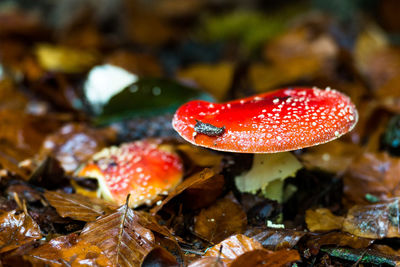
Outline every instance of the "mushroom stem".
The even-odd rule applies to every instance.
[[[296,172],[303,167],[302,165],[292,153],[288,152],[281,152],[283,153],[261,154],[255,154],[254,157],[251,169],[247,172],[235,177],[235,183],[238,189],[242,192],[257,193],[260,191],[266,197],[270,199],[275,200],[281,203],[283,199],[283,181],[288,177],[295,176]]]

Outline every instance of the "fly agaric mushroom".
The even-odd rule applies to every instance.
[[[108,200],[121,204],[125,203],[127,194],[131,194],[129,201],[129,207],[136,207],[144,203],[149,204],[160,194],[165,194],[177,186],[181,181],[183,174],[183,164],[179,156],[173,152],[172,146],[163,144],[155,140],[146,140],[122,144],[118,147],[113,146],[102,150],[93,156],[91,161],[87,164],[78,172],[78,176],[89,177],[93,177],[97,179],[99,183],[98,195]]]
[[[202,101],[192,101],[183,105],[176,111],[172,123],[175,130],[186,140],[192,144],[222,151],[245,153],[257,153],[253,162],[253,167],[256,162],[262,162],[264,166],[276,166],[276,161],[283,157],[279,154],[271,155],[264,154],[295,150],[328,142],[338,138],[353,129],[358,119],[358,114],[355,106],[348,97],[338,91],[327,88],[323,90],[316,88],[288,88],[265,93],[242,99],[219,104]],[[301,167],[293,155],[287,153],[283,161],[292,164],[294,172]],[[235,183],[245,187],[253,182],[243,178]],[[245,191],[252,191],[259,186],[249,185]],[[269,159],[273,159],[274,164],[264,164]],[[252,171],[262,175],[260,170]],[[268,178],[267,183],[276,178]]]

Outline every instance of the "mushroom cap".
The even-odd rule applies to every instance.
[[[261,94],[246,98],[219,104],[202,101],[192,101],[183,105],[176,111],[172,123],[173,127],[184,139],[193,144],[217,150],[244,153],[270,153],[294,150],[325,143],[340,137],[353,129],[358,119],[358,114],[355,106],[347,96],[335,90],[328,88],[323,90],[315,88],[287,88]]]
[[[183,164],[179,156],[175,153],[170,145],[162,145],[159,141],[153,140],[145,140],[122,144],[119,148],[114,146],[104,149],[93,156],[92,160],[81,169],[78,174],[79,176],[92,177],[96,178],[99,182],[99,193],[106,199],[121,204],[125,203],[127,195],[131,194],[129,201],[129,207],[135,207],[145,203],[150,203],[160,194],[164,194],[171,190],[180,183],[183,175]]]

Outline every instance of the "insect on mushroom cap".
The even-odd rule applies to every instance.
[[[203,101],[192,101],[183,105],[176,111],[172,123],[174,128],[184,139],[193,144],[217,150],[244,153],[270,153],[294,150],[325,143],[340,137],[353,129],[357,122],[358,118],[357,110],[349,97],[328,87],[324,90],[315,88],[286,88],[220,104]]]

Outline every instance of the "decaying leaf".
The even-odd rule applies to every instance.
[[[207,168],[194,174],[185,180],[180,184],[171,192],[169,193],[168,197],[164,199],[162,203],[152,209],[152,213],[156,213],[161,210],[164,205],[171,201],[170,200],[179,195],[183,192],[193,187],[199,187],[204,184],[208,184],[209,180],[212,184],[214,180],[218,180],[218,178],[223,176],[217,174],[217,169],[212,169]],[[219,194],[212,197],[214,201],[217,198]],[[205,193],[202,195],[210,194],[210,192],[202,191]],[[222,185],[218,191],[221,192],[222,190],[223,182]],[[192,201],[196,202],[192,198],[191,202]],[[208,189],[206,185],[205,190]],[[201,199],[198,200],[201,201]],[[190,207],[190,203],[189,204]]]
[[[25,260],[37,265],[56,266],[80,266],[84,265],[89,266],[98,266],[103,267],[112,265],[111,261],[106,256],[102,250],[98,246],[79,239],[76,234],[71,234],[67,236],[61,236],[53,239],[49,242],[35,249],[31,250],[28,254],[23,256]]]
[[[378,265],[399,266],[400,264],[400,257],[397,255],[386,255],[372,248],[362,249],[338,248],[328,247],[321,250],[334,257],[340,258],[349,261],[368,264]]]
[[[189,267],[210,267],[208,266],[217,267],[225,267],[228,265],[218,257],[203,257],[194,261],[189,264]]]
[[[343,222],[344,218],[340,216],[336,216],[332,214],[332,213],[329,209],[323,208],[318,208],[320,209],[312,210],[307,210],[306,213],[306,218],[305,218],[307,225],[308,229],[313,232],[322,231],[328,231],[341,229],[342,227]]]
[[[177,261],[174,256],[165,249],[161,247],[155,247],[148,253],[141,264],[142,267],[158,267],[156,266],[163,267],[178,267],[179,265]]]
[[[98,129],[88,127],[87,125],[75,123],[65,125],[56,132],[47,136],[42,145],[40,153],[42,159],[43,158],[50,155],[56,158],[67,172],[75,171],[80,164],[90,159],[92,155],[100,150],[108,144],[114,141],[116,137],[115,131],[110,128]]]
[[[152,232],[144,227],[139,223],[140,219],[139,215],[125,204],[114,213],[100,217],[94,222],[88,223],[83,229],[79,239],[99,247],[110,261],[112,265],[125,266],[138,266],[144,257],[146,255],[150,252],[154,245],[154,236]]]
[[[98,60],[96,53],[92,51],[78,49],[69,47],[55,46],[48,44],[42,44],[36,47],[36,53],[38,60],[43,68],[50,71],[59,71],[63,72],[72,73],[81,72],[87,70],[97,62]]]
[[[347,143],[340,140],[334,140],[334,141],[324,144],[309,148],[305,154],[299,155],[305,167],[309,169],[316,168],[329,172],[340,174],[344,173],[350,165],[356,156],[357,157],[361,152],[361,147],[355,144]]]
[[[248,236],[261,243],[264,248],[271,250],[277,250],[289,248],[292,248],[297,245],[301,238],[307,234],[303,231],[297,231],[289,229],[282,229],[266,228],[262,227],[264,228],[259,228],[251,229],[245,232],[245,235]]]
[[[239,235],[234,235],[224,240],[218,244],[208,249],[204,255],[204,256],[208,256],[219,257],[223,259],[235,259],[239,256],[247,252],[252,251],[258,249],[262,249],[262,245],[258,242],[253,239],[248,237],[241,234],[237,234]]]
[[[351,234],[340,232],[330,232],[328,233],[311,235],[307,241],[307,246],[310,250],[310,252],[316,255],[319,251],[322,246],[332,245],[336,245],[342,247],[349,247],[357,249],[366,248],[370,246],[374,241],[373,239],[364,238],[356,236]]]
[[[193,81],[198,84],[200,88],[204,89],[208,92],[215,97],[220,100],[224,99],[231,85],[234,71],[234,66],[232,63],[224,62],[225,63],[213,64],[199,64],[191,66],[189,68],[181,70],[177,75],[182,79]]]
[[[390,201],[382,203],[378,203],[373,205],[354,205],[349,211],[343,223],[343,231],[345,231],[360,237],[379,239],[387,237],[400,237],[399,224],[400,219],[399,198],[395,198]]]
[[[216,167],[220,166],[221,161],[223,157],[222,155],[215,153],[212,151],[199,147],[189,144],[182,144],[177,146],[177,150],[185,154],[193,163],[194,164],[201,167]]]
[[[228,237],[233,234],[238,234],[243,232],[247,224],[247,218],[245,213],[240,205],[228,198],[225,198],[218,201],[213,205],[207,208],[200,211],[199,215],[194,218],[195,222],[194,231],[200,236],[213,243],[217,243]]]
[[[284,250],[286,249],[275,251],[271,251],[264,249],[259,249],[247,252],[241,255],[233,261],[230,265],[232,267],[254,266],[259,267],[278,267],[286,265],[300,260],[300,256],[297,250]]]
[[[368,204],[366,197],[367,194],[374,196],[378,199],[382,200],[386,200],[399,195],[400,193],[400,182],[397,175],[400,173],[400,159],[390,156],[386,153],[365,153],[355,160],[355,161],[350,167],[344,178],[344,192],[347,203]]]
[[[15,210],[11,210],[13,211],[5,212],[0,215],[0,253],[6,252],[16,248],[34,240],[40,239],[42,236],[39,226],[36,223],[29,215],[23,212],[19,212]]]
[[[46,191],[44,194],[44,196],[49,203],[57,210],[61,217],[69,217],[76,220],[86,221],[88,222],[93,221],[99,216],[111,213],[113,209],[115,209],[118,207],[111,203],[104,201],[100,199],[90,198],[82,195],[76,194],[68,194],[60,192]]]

